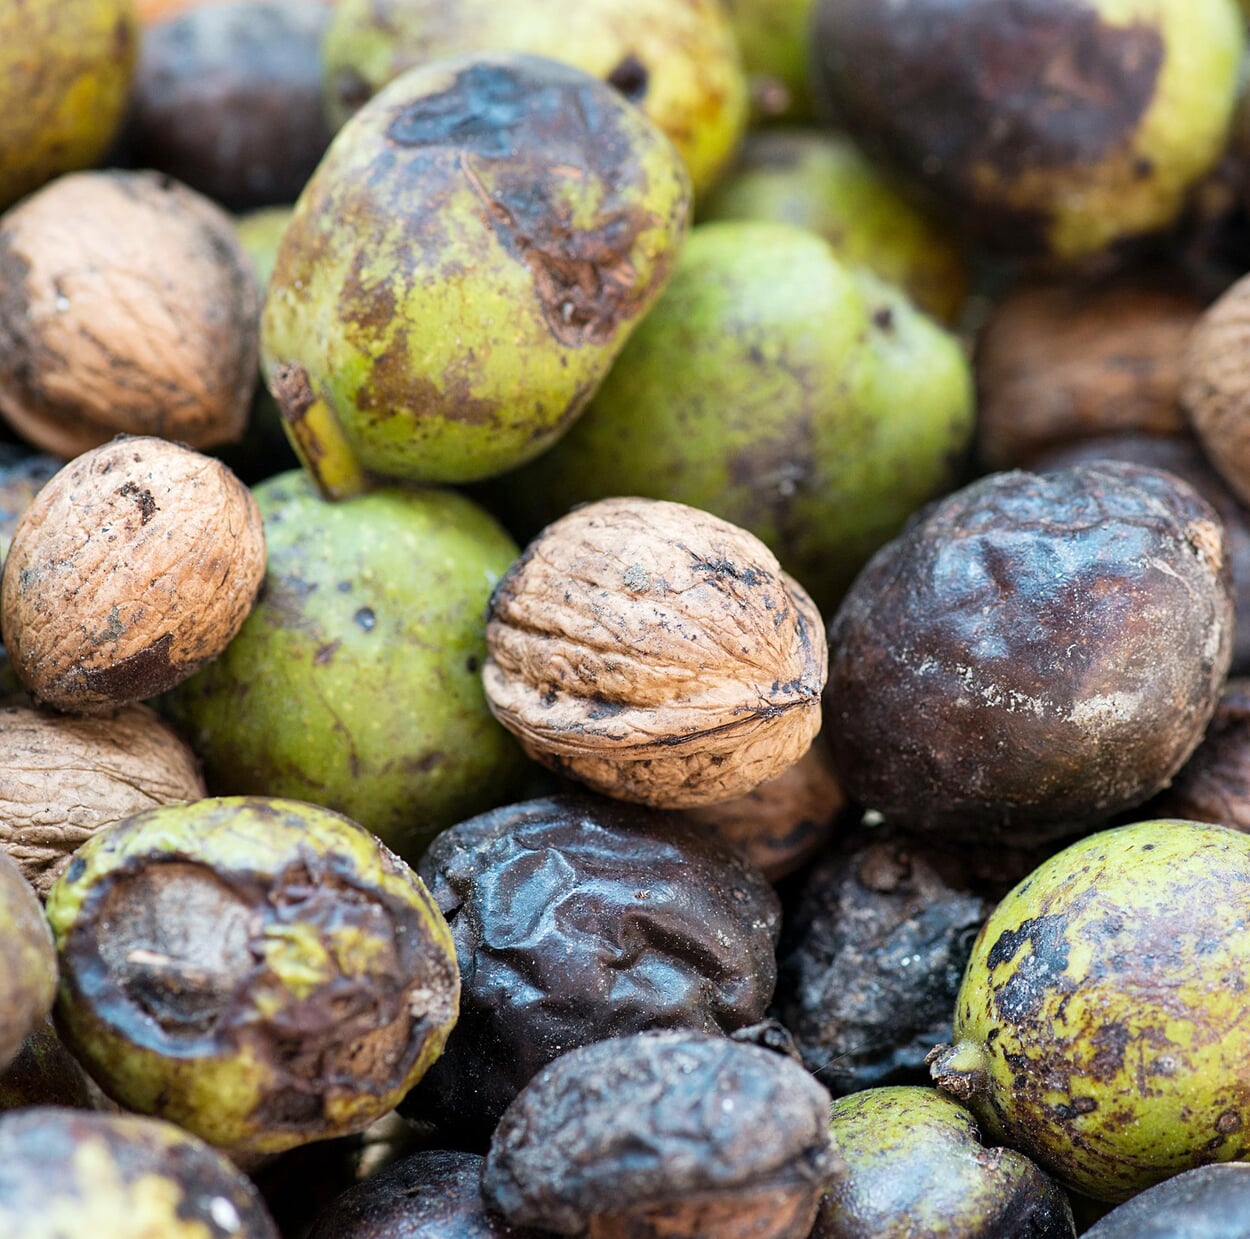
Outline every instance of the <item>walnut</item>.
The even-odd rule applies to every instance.
[[[489,608],[484,682],[490,708],[535,760],[604,794],[660,807],[681,808],[731,799],[778,775],[804,755],[820,726],[819,697],[828,667],[823,622],[814,604],[757,537],[723,520],[679,503],[618,497],[579,507],[541,532],[498,584]]]
[[[1124,276],[1096,283],[1076,281],[1022,285],[1006,295],[994,309],[978,341],[976,367],[979,394],[977,440],[981,458],[990,470],[1027,466],[1040,452],[1077,438],[1128,431],[1176,435],[1185,433],[1185,418],[1178,401],[1182,359],[1188,334],[1204,308],[1201,298],[1179,285]]]
[[[772,883],[792,873],[826,845],[833,834],[835,818],[847,803],[833,772],[832,758],[826,745],[818,740],[797,763],[739,798],[688,810],[687,816],[714,829],[721,837],[747,855]]]
[[[1211,463],[1243,503],[1250,503],[1250,381],[1247,377],[1246,360],[1250,342],[1250,276],[1245,276],[1233,285],[1205,312],[1191,334],[1184,360],[1181,397],[1193,429]]]
[[[42,898],[67,864],[74,850],[101,828],[130,815],[162,804],[203,799],[206,793],[198,762],[186,743],[149,706],[134,704],[121,709],[114,718],[77,717],[43,711],[14,701],[0,705],[0,844],[18,864],[27,879]]]
[[[38,702],[78,713],[99,713],[167,691],[223,651],[245,620],[264,576],[264,533],[259,511],[248,489],[219,461],[161,439],[123,436],[75,459],[50,480],[27,509],[13,537],[0,582],[0,626],[17,678]]]
[[[158,435],[201,447],[239,439],[244,429],[257,376],[259,297],[247,258],[235,236],[230,217],[212,202],[177,182],[154,173],[113,170],[72,174],[49,184],[0,217],[0,411],[22,436],[43,450],[67,459],[107,441],[117,432]]]

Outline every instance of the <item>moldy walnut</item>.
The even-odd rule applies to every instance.
[[[774,555],[752,534],[706,512],[673,502],[615,497],[579,507],[541,532],[504,576],[491,598],[483,679],[490,708],[535,760],[604,794],[666,808],[689,807],[738,797],[792,765],[806,752],[820,727],[820,691],[826,676],[827,653],[820,615],[802,588],[782,571]]]
[[[17,677],[38,702],[78,713],[100,713],[168,691],[221,652],[240,629],[253,604],[265,570],[264,532],[259,509],[247,488],[219,461],[161,439],[122,436],[73,460],[45,486],[27,510],[14,534],[0,583],[0,628]]]

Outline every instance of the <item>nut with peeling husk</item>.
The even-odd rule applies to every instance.
[[[221,652],[241,627],[253,603],[265,569],[264,533],[259,510],[248,489],[219,461],[158,438],[121,437],[75,459],[48,482],[24,515],[13,538],[0,583],[0,626],[17,677],[38,702],[77,713],[100,713],[168,691]]]
[[[318,806],[281,799],[236,797],[154,808],[115,825],[86,842],[50,893],[46,911],[62,958],[57,1024],[69,1046],[108,1094],[128,1109],[167,1118],[221,1148],[240,1153],[269,1153],[362,1130],[394,1107],[440,1052],[456,1019],[460,979],[448,926],[419,877],[358,823]]]
[[[109,440],[118,432],[159,435],[201,448],[239,438],[245,425],[257,368],[259,298],[246,257],[234,235],[231,219],[212,202],[173,180],[151,172],[110,170],[64,176],[9,210],[0,220],[0,411],[24,438],[43,450],[68,459]]]
[[[23,703],[0,704],[0,845],[16,861],[27,879],[42,898],[68,863],[72,853],[98,830],[133,814],[162,804],[201,799],[206,793],[196,757],[175,731],[147,706],[133,703],[110,718],[79,717],[43,711]]]
[[[1077,281],[1022,284],[997,303],[979,338],[976,365],[979,393],[977,441],[982,460],[990,470],[1029,466],[1039,453],[1069,441],[1116,432],[1145,432],[1158,435],[1185,435],[1187,425],[1179,401],[1182,362],[1188,337],[1203,310],[1203,299],[1180,284],[1123,275],[1101,282]]]
[[[1231,286],[1202,316],[1191,335],[1183,363],[1181,397],[1193,428],[1213,466],[1243,503],[1250,503],[1250,387],[1245,362],[1250,336],[1250,275]]]
[[[9,1064],[30,1032],[48,1015],[55,995],[57,968],[51,935],[37,898],[15,863],[6,855],[0,852],[0,1071]]]
[[[483,677],[490,708],[535,760],[606,795],[662,807],[690,807],[739,797],[794,764],[806,752],[820,727],[820,693],[827,671],[827,651],[818,610],[758,538],[723,520],[680,503],[616,497],[580,507],[544,529],[503,577],[491,600]]]

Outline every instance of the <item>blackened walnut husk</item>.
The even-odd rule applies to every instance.
[[[0,1117],[0,1233],[7,1239],[47,1239],[54,1235],[90,1236],[94,1239],[134,1239],[156,1235],[164,1239],[278,1239],[278,1233],[252,1184],[224,1155],[171,1124],[133,1115],[112,1115],[49,1107],[39,1107]]]
[[[711,1033],[732,1031],[758,1022],[772,996],[780,913],[776,895],[757,868],[711,830],[671,814],[585,795],[561,795],[502,807],[459,824],[435,838],[418,869],[451,928],[462,980],[460,1015],[443,1055],[404,1102],[404,1112],[483,1144],[511,1100],[540,1068],[574,1047],[652,1028],[689,1028]]]
[[[787,914],[779,958],[775,1012],[794,1036],[806,1067],[836,1095],[885,1084],[927,1083],[926,1053],[949,1038],[955,999],[974,937],[994,904],[990,887],[972,874],[966,850],[935,847],[883,828],[849,836],[808,871]]]
[[[1250,679],[1238,678],[1227,683],[1202,742],[1169,786],[1149,805],[1152,816],[1211,822],[1250,833]]]
[[[828,1129],[829,1094],[792,1058],[745,1042],[696,1033],[665,1031],[615,1039],[574,1050],[544,1068],[510,1106],[494,1134],[483,1175],[483,1198],[514,1222],[597,1239],[641,1239],[714,1235],[719,1239],[805,1239],[811,1228],[821,1196],[839,1167]]]
[[[498,1214],[488,1211],[482,1201],[480,1183],[484,1158],[477,1154],[439,1150],[415,1154],[347,1191],[322,1213],[307,1239],[540,1239],[545,1232],[514,1226]]]
[[[26,1037],[13,1061],[0,1075],[0,1111],[51,1105],[83,1109],[95,1108],[88,1078],[83,1069],[58,1036],[50,1019],[45,1019]]]
[[[1174,775],[1201,740],[1232,658],[1233,608],[1225,542],[1217,513],[1192,488],[1171,474],[1119,462],[1102,462],[1040,475],[1012,471],[983,478],[931,508],[873,559],[852,588],[830,628],[831,662],[826,719],[839,779],[850,798],[900,824],[979,838],[999,836],[1021,843],[1070,832],[1145,801]]]
[[[1250,513],[1211,466],[1197,442],[1189,437],[1165,437],[1149,434],[1121,434],[1096,437],[1058,447],[1036,458],[1030,468],[1039,473],[1100,460],[1120,460],[1170,472],[1190,484],[1217,512],[1224,527],[1226,552],[1234,590],[1234,649],[1231,669],[1234,674],[1250,671]]]
[[[331,11],[330,5],[297,0],[237,0],[233,3],[201,5],[149,25],[145,30],[133,88],[126,138],[130,155],[136,165],[158,169],[235,210],[294,202],[325,150],[332,132],[322,114],[320,41]]]

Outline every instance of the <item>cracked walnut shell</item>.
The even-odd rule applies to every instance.
[[[809,598],[757,537],[719,518],[682,504],[636,498],[614,498],[580,507],[544,529],[503,577],[490,602],[483,679],[490,708],[535,760],[606,795],[659,807],[682,808],[732,799],[782,772],[803,756],[820,727],[820,694],[828,666],[821,616]]]
[[[0,581],[0,627],[17,678],[38,703],[83,714],[101,713],[166,692],[222,652],[247,618],[265,573],[265,546],[261,515],[249,490],[219,461],[160,438],[120,437],[73,460],[47,483],[26,511],[14,535]]]

